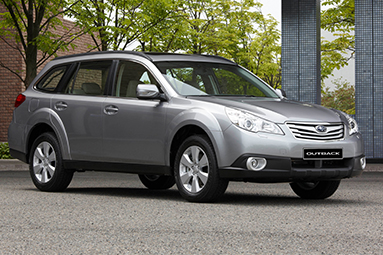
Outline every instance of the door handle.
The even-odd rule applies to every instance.
[[[65,110],[68,106],[67,103],[66,103],[62,101],[58,102],[55,104],[55,109],[59,111]]]
[[[107,115],[112,115],[117,114],[119,109],[118,108],[117,106],[111,105],[107,105],[104,109],[104,113]]]

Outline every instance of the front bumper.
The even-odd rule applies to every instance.
[[[246,154],[238,158],[230,167],[222,168],[220,170],[220,177],[226,179],[242,181],[266,183],[289,182],[306,181],[337,180],[354,177],[361,175],[363,171],[361,160],[365,155],[361,155],[353,158],[345,158],[341,160],[305,160],[297,158],[277,157],[260,155]],[[259,157],[267,159],[267,164],[265,168],[259,171],[248,170],[246,166],[246,162],[249,157]]]

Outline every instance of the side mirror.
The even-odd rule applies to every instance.
[[[158,99],[162,101],[165,101],[166,99],[165,95],[160,93],[156,85],[150,84],[139,84],[137,87],[136,92],[137,98],[140,99],[147,99],[145,100],[152,99]]]
[[[284,98],[282,97],[287,98],[286,92],[282,89],[276,89],[276,92],[279,97]]]

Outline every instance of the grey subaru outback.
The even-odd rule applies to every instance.
[[[323,199],[331,196],[337,189],[341,179],[359,176],[365,167],[363,142],[354,119],[342,112],[316,105],[291,101],[285,98],[281,90],[275,90],[253,74],[231,61],[217,56],[126,52],[101,52],[59,57],[46,65],[25,92],[17,97],[8,136],[11,155],[29,164],[31,177],[36,187],[43,191],[62,191],[68,187],[75,171],[114,171],[138,174],[143,185],[150,189],[167,189],[176,184],[181,195],[188,201],[203,202],[216,200],[223,195],[230,181],[269,183],[287,182],[298,196],[308,199]]]

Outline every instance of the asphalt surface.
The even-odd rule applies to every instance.
[[[204,204],[190,203],[183,200],[175,188],[165,191],[151,191],[144,188],[137,176],[128,174],[88,172],[84,173],[76,173],[72,182],[66,192],[56,193],[41,192],[35,189],[27,171],[0,171],[0,254],[383,254],[383,172],[366,172],[360,177],[342,181],[339,189],[332,197],[326,200],[316,201],[299,199],[290,189],[288,184],[273,184],[231,183],[222,201],[212,204]]]

